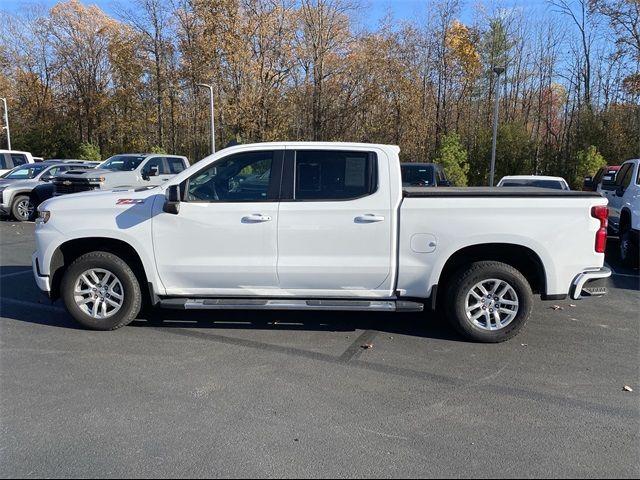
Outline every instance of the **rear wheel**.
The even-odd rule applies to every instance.
[[[24,195],[18,195],[14,201],[12,207],[12,213],[14,218],[18,221],[22,222],[27,221],[31,219],[35,210],[33,204],[28,196]]]
[[[84,326],[96,330],[115,330],[128,324],[135,319],[141,309],[142,297],[139,283],[137,278],[126,262],[117,256],[107,252],[98,251],[85,254],[74,261],[66,271],[62,279],[62,295],[66,307],[73,318]]]
[[[521,273],[510,265],[493,261],[480,261],[459,270],[452,278],[446,293],[446,310],[449,321],[460,333],[470,340],[488,343],[502,342],[513,337],[524,327],[531,313],[533,296],[530,285]]]
[[[637,267],[639,263],[640,251],[639,253],[640,248],[634,241],[630,231],[627,227],[627,229],[620,233],[620,256],[623,263],[627,266],[633,267]]]

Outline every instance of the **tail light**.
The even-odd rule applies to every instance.
[[[591,216],[599,220],[600,222],[600,227],[596,234],[595,243],[595,249],[596,253],[604,253],[606,248],[607,233],[608,219],[608,206],[596,206],[591,208]]]

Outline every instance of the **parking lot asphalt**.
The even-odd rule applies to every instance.
[[[610,294],[600,299],[535,303],[534,313],[524,333],[501,345],[466,343],[436,315],[406,314],[275,312],[161,312],[114,332],[92,332],[77,327],[59,303],[52,305],[40,296],[31,274],[30,257],[34,249],[33,224],[0,223],[0,477],[306,477],[640,477],[640,287],[639,271],[620,267],[612,240],[607,261],[616,273],[610,280]],[[627,384],[634,392],[622,391]]]

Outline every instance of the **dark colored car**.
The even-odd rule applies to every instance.
[[[37,207],[46,200],[54,196],[55,186],[51,180],[37,184],[31,191],[29,195],[29,199],[33,209],[32,219],[37,216]],[[93,169],[99,163],[79,160],[54,160],[49,162],[54,162],[62,164],[64,170],[56,175],[58,177],[69,171],[77,171]]]
[[[444,186],[451,186],[451,182],[447,179],[442,166],[434,163],[401,163],[401,169],[402,181],[403,187],[416,186],[425,186],[429,187]]]

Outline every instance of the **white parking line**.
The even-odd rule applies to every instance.
[[[0,274],[0,279],[5,278],[21,275],[29,273],[32,273],[32,270],[27,270],[23,271],[17,272],[1,275]]]
[[[13,299],[4,297],[0,297],[0,303],[5,304],[11,305],[22,306],[32,308],[38,308],[44,310],[50,311],[56,313],[66,313],[66,310],[64,308],[52,305],[46,304],[41,304],[33,302],[26,301]]]

